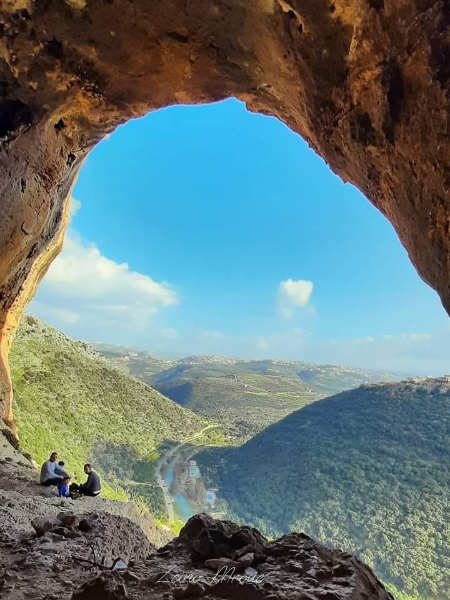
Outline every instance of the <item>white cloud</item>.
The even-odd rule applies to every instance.
[[[412,374],[432,375],[448,373],[450,369],[450,331],[432,333],[419,333],[387,334],[377,338],[373,336],[343,340],[314,341],[306,347],[305,359],[320,363],[327,362],[331,363]]]
[[[72,324],[77,323],[80,319],[80,315],[70,311],[62,309],[47,307],[47,313],[51,316],[55,317],[55,318],[64,323]]]
[[[259,358],[280,358],[293,357],[298,358],[298,354],[303,348],[309,337],[308,333],[299,327],[279,332],[274,332],[249,338],[248,341],[252,340],[252,347],[249,346],[244,337],[241,341],[245,344],[247,348],[245,352],[249,355],[249,353],[253,356],[255,349]]]
[[[178,338],[179,334],[180,333],[176,330],[172,328],[164,328],[159,331],[159,334],[163,339],[168,340],[172,340]]]
[[[410,342],[419,342],[423,341],[430,340],[432,336],[427,333],[403,333],[397,336],[390,334],[384,335],[378,340],[385,341],[398,341],[402,340]],[[354,343],[358,343],[362,342],[367,343],[373,343],[377,341],[377,338],[370,336],[366,336],[361,338],[356,338],[352,340],[346,340],[346,342]],[[344,342],[344,340],[341,341]]]
[[[416,341],[429,340],[431,337],[431,335],[426,333],[422,334],[414,333],[404,333],[400,336],[404,339],[407,339],[412,341]]]
[[[308,306],[313,289],[313,285],[312,281],[287,279],[281,282],[278,287],[278,293],[277,297],[279,310],[284,317],[290,319],[293,317],[295,308],[304,307]],[[307,308],[312,309],[314,314],[314,307],[309,307]]]
[[[71,196],[69,200],[69,220],[73,218],[79,210],[81,207],[81,202],[72,196]]]
[[[70,231],[66,237],[63,250],[51,265],[39,288],[34,305],[45,319],[51,317],[64,323],[89,322],[94,329],[101,325],[119,329],[130,328],[143,331],[151,318],[161,309],[178,304],[178,295],[167,283],[158,283],[148,276],[131,270],[127,263],[118,263],[102,255],[96,244],[82,242],[80,237]]]
[[[383,335],[382,340],[386,341],[401,340],[399,339],[415,342],[430,340],[432,336],[427,333],[402,333],[401,335],[397,336],[391,334]]]
[[[269,343],[264,337],[258,337],[256,341],[256,348],[261,351],[266,350],[268,349],[270,344]]]
[[[203,330],[199,332],[199,337],[206,339],[215,340],[223,339],[227,336],[215,330]]]

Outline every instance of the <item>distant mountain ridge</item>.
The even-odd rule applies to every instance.
[[[217,355],[199,355],[181,356],[176,354],[153,352],[131,347],[96,342],[89,344],[97,351],[114,362],[119,361],[126,358],[129,363],[147,361],[154,366],[154,375],[164,370],[184,365],[192,367],[206,367],[214,365],[225,368],[234,366],[241,372],[254,372],[262,374],[277,373],[281,375],[300,377],[314,384],[314,377],[325,373],[338,379],[343,376],[353,377],[353,383],[360,384],[365,382],[392,381],[399,380],[406,375],[384,371],[358,368],[334,364],[320,364],[280,359],[264,359],[240,358]],[[343,384],[336,383],[343,388]],[[143,378],[146,373],[142,373]]]
[[[179,364],[183,364],[191,366],[198,365],[210,365],[214,364],[221,365],[234,365],[240,362],[247,362],[244,360],[240,360],[232,357],[228,357],[217,355],[195,355],[191,356],[185,357],[177,361]]]
[[[97,343],[91,345],[93,349],[109,360],[117,367],[126,372],[149,384],[152,376],[159,372],[171,368],[176,362],[156,357],[145,351],[120,346],[116,346],[109,344]]]
[[[147,383],[179,404],[203,416],[216,420],[224,425],[232,443],[242,443],[272,423],[280,420],[290,413],[328,395],[358,386],[362,383],[396,380],[396,376],[392,374],[333,365],[316,365],[309,363],[276,359],[257,360],[209,355],[188,356],[176,361],[163,361],[156,359],[146,352],[138,352],[130,349],[110,348],[103,349],[97,345],[98,349],[122,369]]]

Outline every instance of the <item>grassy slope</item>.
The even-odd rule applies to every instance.
[[[151,478],[159,447],[168,440],[179,441],[199,431],[205,424],[205,420],[178,405],[146,385],[113,366],[104,358],[91,351],[85,344],[71,340],[30,315],[23,318],[12,349],[10,358],[15,396],[15,413],[22,445],[39,464],[56,448],[69,471],[77,479],[83,478],[82,465],[88,460],[96,460],[101,472],[112,480],[113,476],[147,479]]]
[[[265,532],[275,535],[290,529],[302,530],[323,542],[358,553],[381,577],[408,593],[435,597],[439,588],[450,589],[450,527],[448,520],[450,501],[450,394],[448,385],[431,391],[417,385],[387,384],[377,387],[366,387],[337,395],[310,405],[268,428],[240,448],[203,452],[196,458],[219,489],[219,494],[227,500],[231,516],[254,524]]]

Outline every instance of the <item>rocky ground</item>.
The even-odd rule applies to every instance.
[[[290,534],[270,543],[255,529],[248,527],[240,527],[229,522],[217,521],[206,515],[197,515],[190,519],[177,538],[125,571],[104,571],[93,576],[75,591],[72,600],[120,600],[127,597],[134,600],[142,598],[177,600],[193,598],[261,600],[392,600],[392,596],[386,592],[370,570],[358,560],[350,555],[328,549],[302,534]]]
[[[123,516],[126,505],[98,498],[60,499],[52,488],[39,486],[36,470],[30,461],[16,450],[1,454],[0,463],[0,598],[6,600],[101,600],[146,599],[177,600],[192,598],[259,600],[393,600],[367,566],[350,555],[326,548],[300,533],[291,534],[270,542],[255,529],[215,520],[207,515],[198,515],[190,519],[177,538],[158,548],[149,541],[147,533],[138,524]]]
[[[6,522],[12,522],[16,530],[21,532],[29,530],[30,520],[36,516],[55,515],[62,510],[61,502],[54,487],[44,488],[39,485],[39,479],[37,469],[19,451],[12,449],[8,452],[0,445],[0,528],[4,527]],[[72,510],[84,512],[103,512],[120,517],[126,517],[144,531],[146,538],[155,546],[163,545],[173,537],[173,533],[167,528],[157,527],[153,519],[145,514],[134,504],[94,498],[83,497],[77,500],[65,499],[63,501],[66,510]],[[10,503],[14,507],[7,507]],[[0,434],[0,443],[3,438]]]
[[[43,488],[38,482],[36,469],[25,459],[17,460],[17,456],[2,458],[0,464],[0,597],[8,600],[70,598],[73,591],[90,576],[86,568],[91,565],[83,559],[110,566],[116,558],[128,562],[133,558],[142,559],[155,550],[142,528],[127,518],[114,514],[127,509],[125,504],[94,498],[83,498],[79,500],[61,499],[57,496],[54,488]],[[76,518],[70,518],[76,513]]]
[[[386,600],[392,599],[367,567],[350,555],[328,549],[302,534],[291,534],[271,543],[255,529],[213,519],[206,515],[197,515],[188,522],[178,537],[158,549],[150,543],[142,529],[128,519],[106,512],[108,502],[100,499],[60,500],[51,489],[44,489],[36,482],[36,472],[30,464],[7,457],[0,461],[0,598],[7,600],[115,600],[148,598],[166,600],[188,598],[233,598],[253,600]]]

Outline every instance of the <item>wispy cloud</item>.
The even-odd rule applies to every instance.
[[[404,339],[407,339],[413,341],[429,340],[431,337],[431,335],[427,333],[404,333],[400,336]]]
[[[127,263],[119,263],[103,255],[95,244],[84,241],[72,230],[67,235],[62,253],[52,264],[29,309],[55,326],[80,339],[106,341],[141,346],[150,349],[182,352],[187,354],[204,353],[266,358],[283,358],[321,363],[327,362],[414,373],[441,373],[450,371],[450,329],[432,333],[407,330],[401,333],[368,332],[352,339],[316,339],[310,328],[311,321],[307,316],[315,313],[311,302],[314,286],[311,281],[287,279],[280,282],[277,291],[277,304],[281,315],[289,321],[279,330],[262,330],[253,335],[205,328],[193,324],[175,328],[162,315],[171,314],[167,309],[180,303],[177,291],[171,284],[156,281],[149,276],[132,270]],[[298,312],[306,317],[299,328],[288,323]],[[72,197],[69,216],[74,216],[82,204]]]
[[[69,200],[69,220],[71,220],[77,213],[81,207],[81,202],[77,199],[72,196],[71,196]]]
[[[381,339],[384,341],[404,340],[408,340],[414,342],[418,342],[426,340],[430,340],[432,336],[428,333],[402,333],[401,335],[397,335],[389,334],[383,335]]]
[[[159,335],[162,339],[167,340],[173,340],[178,338],[179,337],[179,333],[176,329],[172,328],[164,328],[160,330],[159,331]]]
[[[80,315],[76,313],[63,309],[54,308],[50,307],[47,307],[47,312],[49,315],[62,322],[62,323],[73,324],[77,323],[80,319]]]
[[[441,374],[450,372],[450,331],[443,331],[432,334],[408,332],[397,334],[370,335],[360,338],[314,342],[306,347],[306,352],[310,360],[314,362],[330,362],[347,365],[412,374]]]
[[[303,280],[296,280],[288,279],[281,282],[278,287],[277,297],[278,307],[283,317],[290,319],[294,316],[294,312],[296,308],[306,307],[309,303],[313,290],[313,284],[311,281]],[[310,313],[314,313],[314,307],[308,307]]]
[[[226,338],[227,336],[224,334],[218,331],[214,330],[201,330],[199,333],[199,337],[204,339],[213,340],[221,340]]]
[[[267,350],[270,346],[269,342],[265,337],[261,336],[255,340],[255,345],[257,350],[263,351]]]

